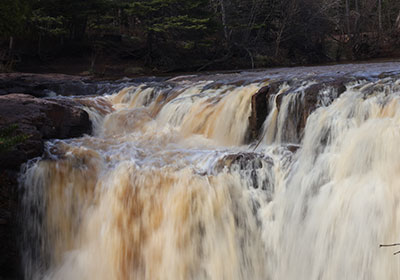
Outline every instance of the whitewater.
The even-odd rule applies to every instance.
[[[400,242],[400,78],[397,64],[300,68],[223,75],[181,76],[164,81],[131,84],[116,92],[87,98],[99,106],[86,109],[93,123],[93,133],[80,138],[48,141],[44,156],[27,163],[20,177],[23,193],[23,242],[25,279],[169,279],[173,280],[296,279],[400,279],[400,258],[393,255],[397,248],[379,248],[380,244]],[[256,137],[251,137],[249,121],[254,110],[253,97],[260,89],[276,84],[276,90],[267,97],[267,115]],[[341,92],[334,86],[322,86],[315,95],[314,109],[304,116],[308,89],[334,76],[352,76]]]

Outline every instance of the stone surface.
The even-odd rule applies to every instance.
[[[0,96],[12,93],[20,93],[29,94],[38,97],[71,96],[88,96],[108,94],[118,91],[126,87],[146,82],[159,82],[164,81],[167,77],[150,77],[126,78],[119,80],[97,80],[90,76],[77,76],[61,74],[44,74],[22,73],[0,73]]]
[[[286,130],[293,130],[292,134],[296,134],[297,141],[300,141],[308,117],[314,110],[323,105],[329,105],[327,104],[322,104],[320,95],[323,90],[329,88],[333,88],[333,95],[327,98],[327,103],[331,102],[342,94],[346,89],[346,84],[355,79],[345,77],[326,77],[322,78],[305,80],[282,80],[276,81],[260,89],[257,93],[253,95],[251,104],[252,108],[250,117],[249,118],[249,142],[253,141],[261,137],[261,130],[264,122],[269,114],[273,104],[270,103],[276,101],[276,106],[279,112],[284,97],[288,95],[296,93],[306,82],[313,82],[313,84],[305,88],[302,100],[300,100],[291,106],[291,111],[289,115],[291,119],[287,122],[288,126]],[[289,85],[289,89],[283,93],[278,95],[275,100],[274,97],[279,91],[280,86],[285,83]]]
[[[278,92],[281,82],[275,82],[261,88],[257,93],[252,96],[251,106],[252,108],[251,114],[249,118],[250,134],[250,139],[252,140],[256,139],[262,135],[260,135],[262,126],[265,120],[269,113],[270,101],[269,103],[270,98]]]
[[[91,133],[91,123],[88,115],[83,109],[79,108],[80,104],[71,100],[41,99],[23,94],[8,94],[10,95],[0,96],[0,130],[4,129],[15,123],[18,127],[14,134],[25,135],[28,139],[7,152],[3,152],[0,156],[0,168],[4,168],[13,169],[18,168],[24,162],[31,158],[42,155],[43,149],[44,141],[53,138],[61,139],[77,137],[85,133]]]
[[[2,252],[7,252],[0,255],[0,279],[22,279],[21,256],[19,256],[18,241],[18,214],[19,210],[18,183],[18,175],[21,165],[30,159],[43,155],[44,141],[55,138],[60,139],[77,137],[91,132],[91,124],[87,112],[80,108],[83,102],[74,101],[73,99],[41,99],[25,94],[11,94],[0,96],[0,130],[4,130],[12,125],[17,125],[17,129],[13,131],[13,135],[24,135],[27,139],[6,151],[0,151],[0,248]]]
[[[62,95],[66,96],[79,95],[92,95],[96,94],[98,88],[97,84],[93,82],[87,77],[75,76],[60,74],[40,74],[18,73],[9,73],[7,74],[0,74],[0,95],[10,94],[16,92],[21,93],[30,94],[36,97],[46,97],[54,95]]]

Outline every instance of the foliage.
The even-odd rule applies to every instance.
[[[23,28],[27,17],[28,11],[28,4],[26,0],[0,0],[0,37],[11,36],[23,32]]]
[[[162,33],[181,31],[203,31],[208,29],[207,24],[211,21],[203,7],[207,6],[207,1],[201,0],[189,0],[185,1],[171,0],[167,1],[163,0],[152,0],[150,1],[135,1],[128,4],[125,11],[129,16],[134,17],[135,20],[141,22],[148,31],[152,31]]]
[[[316,63],[341,59],[364,58],[376,55],[384,48],[395,48],[399,45],[400,23],[400,1],[396,0],[195,0],[38,0],[1,0],[0,5],[0,34],[4,41],[9,37],[17,37],[26,45],[37,46],[37,54],[44,52],[69,52],[71,44],[77,46],[77,53],[87,52],[93,57],[92,64],[101,56],[124,58],[140,61],[150,67],[164,68],[168,70],[186,68],[191,65],[191,69],[247,67],[294,63]]]
[[[61,16],[51,16],[44,13],[42,9],[38,9],[33,11],[31,16],[30,21],[36,30],[37,33],[41,35],[49,35],[56,36],[65,35],[67,31],[66,30],[63,26],[63,23],[64,17],[60,15]]]
[[[4,152],[10,150],[18,144],[23,143],[26,139],[30,138],[26,135],[18,134],[16,134],[16,130],[18,129],[18,125],[11,125],[6,128],[0,130],[0,152]]]

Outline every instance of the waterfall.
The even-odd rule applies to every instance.
[[[319,83],[314,79],[306,79],[295,82],[281,82],[276,92],[267,97],[268,112],[257,140],[251,138],[249,122],[252,112],[252,97],[262,88],[274,82],[272,76],[267,79],[250,79],[245,82],[218,82],[184,77],[167,81],[164,85],[145,84],[131,85],[118,92],[98,98],[111,104],[113,110],[101,114],[94,109],[87,109],[95,127],[93,134],[74,139],[48,141],[44,156],[27,164],[21,178],[23,194],[23,244],[25,279],[32,279],[283,279],[398,279],[400,275],[400,262],[389,249],[380,249],[379,244],[400,241],[400,228],[397,220],[400,214],[400,81],[395,78],[360,79],[348,82],[342,92],[331,86],[318,88],[312,110],[307,107],[310,103],[310,90]]]

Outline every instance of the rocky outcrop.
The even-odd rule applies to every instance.
[[[264,163],[273,166],[273,161],[269,158],[262,154],[256,153],[255,152],[251,153],[246,153],[242,152],[240,153],[232,154],[228,154],[223,157],[219,159],[214,168],[215,171],[220,172],[225,168],[229,170],[236,166],[240,170],[254,170],[262,168]]]
[[[38,97],[46,97],[54,95],[72,96],[73,95],[95,95],[98,89],[98,85],[86,77],[66,75],[62,74],[40,74],[18,73],[10,73],[8,74],[0,74],[0,95],[8,94],[16,92],[29,94]]]
[[[213,171],[217,173],[225,171],[228,172],[238,172],[240,176],[243,180],[251,182],[249,185],[253,186],[256,189],[261,189],[267,192],[267,195],[272,197],[273,191],[273,180],[271,180],[271,176],[264,176],[264,173],[268,173],[272,174],[271,170],[273,169],[274,165],[272,158],[266,156],[262,153],[250,152],[240,152],[238,153],[225,155],[218,160],[214,166]]]
[[[0,73],[0,96],[16,92],[20,93],[29,94],[38,97],[67,96],[81,96],[111,94],[109,93],[117,92],[125,87],[131,86],[135,84],[157,82],[163,81],[167,78],[146,77],[132,78],[126,78],[119,80],[104,80],[100,81],[88,76],[77,76],[61,74],[44,74],[22,73]]]
[[[252,108],[250,118],[249,116],[250,138],[252,140],[256,139],[261,135],[259,135],[264,122],[269,113],[270,102],[271,96],[277,94],[280,86],[281,82],[275,82],[261,88],[257,93],[252,96],[251,105]]]
[[[81,103],[70,99],[41,99],[25,94],[8,94],[0,97],[0,131],[4,131],[12,127],[14,128],[7,137],[23,136],[7,150],[0,149],[0,249],[3,253],[0,257],[0,279],[17,279],[21,278],[20,262],[22,258],[18,255],[17,232],[17,214],[19,205],[18,192],[18,173],[21,165],[30,159],[42,155],[45,141],[54,138],[61,139],[77,137],[91,132],[91,124],[88,114],[81,108]]]
[[[324,81],[316,83],[305,89],[303,104],[303,108],[300,109],[300,119],[297,125],[297,134],[300,135],[302,134],[306,124],[308,116],[316,109],[322,105],[329,105],[333,100],[337,98],[346,91],[346,84],[350,82],[352,79],[344,78],[340,78],[329,81]],[[324,101],[322,98],[321,93],[324,89],[329,89],[327,88],[331,88],[333,93]]]
[[[342,94],[346,89],[346,84],[354,80],[346,77],[328,77],[320,78],[316,79],[302,80],[284,80],[276,81],[260,89],[257,93],[253,95],[251,104],[252,108],[249,120],[249,128],[250,142],[260,137],[262,127],[273,105],[271,102],[276,102],[276,108],[280,112],[283,99],[287,96],[301,92],[305,94],[298,95],[299,100],[290,106],[292,111],[288,114],[292,119],[287,121],[287,126],[286,130],[290,133],[296,135],[295,139],[300,140],[309,115],[320,106],[327,105]],[[288,89],[277,95],[281,86],[286,83],[288,85]],[[329,96],[324,96],[324,90],[330,89]],[[310,85],[305,87],[308,82]]]
[[[85,133],[90,133],[91,129],[91,123],[88,115],[83,109],[79,108],[80,104],[71,100],[55,99],[40,99],[24,94],[9,94],[11,95],[0,96],[0,130],[5,129],[11,125],[18,125],[14,133],[18,135],[25,135],[27,139],[9,151],[3,152],[0,157],[0,168],[18,168],[21,164],[31,158],[42,155],[43,150],[44,140],[56,138],[61,139],[77,137]]]

